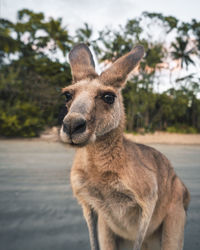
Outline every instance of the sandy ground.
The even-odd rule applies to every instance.
[[[173,144],[192,145],[200,145],[200,134],[180,134],[174,133],[160,132],[156,132],[153,134],[149,134],[141,135],[139,134],[135,135],[131,134],[126,134],[126,137],[138,143],[151,144]]]
[[[200,145],[200,134],[180,134],[174,133],[160,132],[156,132],[152,134],[151,133],[142,135],[143,134],[136,134],[138,135],[130,134],[126,134],[126,137],[138,143],[151,144],[174,144],[193,145]],[[59,141],[58,131],[58,127],[54,127],[50,129],[48,129],[42,133],[40,139],[48,141]]]
[[[74,155],[74,150],[58,142],[50,142],[38,140],[0,140],[0,250],[89,250],[89,241],[87,228],[80,207],[77,202],[73,197],[69,180],[70,170]],[[170,159],[178,174],[182,179],[190,190],[192,198],[189,210],[185,234],[185,245],[184,250],[200,250],[200,192],[200,146],[190,145],[174,145],[154,144],[153,146],[165,154]]]

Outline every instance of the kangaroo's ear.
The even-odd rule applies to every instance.
[[[128,74],[132,71],[142,58],[144,54],[144,50],[143,46],[139,45],[138,44],[135,48],[125,55],[121,57],[110,66],[112,67],[109,68],[101,74],[99,78],[101,82],[105,85],[111,85],[114,87],[120,88],[125,84]]]
[[[74,83],[81,80],[88,78],[92,79],[97,77],[97,73],[95,71],[95,66],[93,58],[91,53],[88,47],[84,44],[78,44],[71,50],[69,54],[69,58],[71,69],[73,81]]]

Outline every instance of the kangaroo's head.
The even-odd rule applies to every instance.
[[[66,106],[68,111],[64,118],[60,133],[62,141],[73,145],[82,146],[94,141],[115,129],[124,122],[124,112],[122,100],[121,90],[125,83],[128,75],[138,63],[143,56],[144,50],[142,46],[137,46],[131,51],[119,59],[109,68],[100,75],[95,72],[95,67],[93,58],[91,53],[87,46],[83,44],[79,44],[72,49],[69,55],[69,57],[73,81],[71,85],[63,89],[62,91],[66,98]]]

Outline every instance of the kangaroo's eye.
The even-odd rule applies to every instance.
[[[108,92],[109,93],[104,93],[102,96],[103,101],[109,104],[113,104],[115,100],[116,95],[114,93]]]
[[[69,92],[64,92],[63,95],[65,96],[66,100],[66,102],[70,101],[72,98],[72,94]]]

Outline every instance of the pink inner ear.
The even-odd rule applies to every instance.
[[[137,65],[142,58],[144,54],[144,50],[143,46],[138,45],[131,51],[125,55],[121,57],[116,61],[115,61],[113,65],[100,75],[99,80],[105,85],[111,85],[118,88],[123,87],[123,86],[125,83],[128,75]]]

